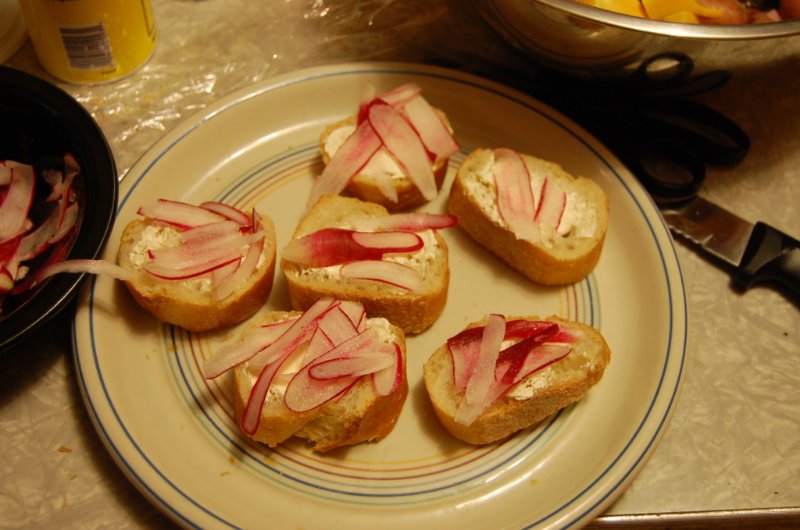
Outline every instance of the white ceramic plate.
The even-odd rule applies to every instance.
[[[411,80],[421,85],[428,101],[447,111],[463,150],[454,157],[442,196],[426,209],[442,211],[454,170],[473,147],[504,145],[562,163],[568,171],[593,177],[610,195],[611,219],[605,249],[597,269],[586,280],[565,288],[535,287],[494,259],[455,228],[443,232],[451,251],[451,291],[444,314],[429,330],[408,340],[410,394],[394,432],[379,443],[361,445],[322,456],[310,452],[302,442],[291,442],[273,450],[249,442],[235,427],[227,381],[204,382],[197,365],[223,342],[236,339],[239,330],[200,335],[159,323],[137,307],[121,284],[100,276],[84,289],[73,326],[78,377],[88,409],[108,449],[133,483],[164,512],[181,524],[200,527],[385,528],[443,527],[456,528],[578,527],[600,514],[624,489],[644,463],[664,431],[680,386],[686,346],[687,315],[682,279],[671,239],[653,204],[636,181],[606,149],[565,117],[524,95],[489,81],[452,71],[423,66],[379,63],[341,65],[308,70],[269,80],[225,99],[172,131],[135,165],[122,183],[117,221],[105,258],[114,259],[119,234],[140,206],[160,197],[196,202],[214,199],[265,212],[275,220],[279,249],[285,245],[302,211],[313,176],[322,169],[316,140],[324,125],[353,113],[365,85],[374,84],[380,92]],[[421,382],[421,363],[448,337],[487,313],[561,315],[599,327],[613,350],[612,361],[603,379],[584,400],[505,442],[484,447],[470,447],[449,437],[438,425]],[[285,282],[279,270],[267,309],[288,309]]]

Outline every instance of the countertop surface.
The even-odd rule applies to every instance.
[[[771,287],[755,287],[741,294],[731,288],[729,275],[682,243],[676,244],[687,293],[690,323],[683,387],[669,427],[646,465],[623,494],[593,525],[606,526],[725,524],[738,527],[800,524],[800,309]],[[476,15],[456,1],[432,2],[370,0],[365,2],[204,0],[153,0],[159,39],[155,54],[143,68],[115,82],[90,87],[56,81],[40,68],[30,41],[4,64],[47,79],[67,91],[93,115],[112,146],[121,178],[152,144],[188,117],[230,93],[276,75],[306,67],[361,60],[427,63],[459,69],[535,91],[535,64],[501,40]],[[4,528],[161,528],[173,525],[125,477],[106,450],[85,409],[76,379],[70,343],[71,307],[49,322],[36,336],[0,355],[0,432],[5,446],[0,458],[0,524]],[[753,139],[749,155],[734,168],[711,168],[701,193],[745,218],[764,221],[789,234],[800,237],[800,57],[757,75],[742,73],[714,92],[695,96],[738,123]]]

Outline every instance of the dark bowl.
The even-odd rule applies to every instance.
[[[14,160],[37,167],[62,159],[65,153],[72,153],[82,170],[74,183],[81,212],[77,231],[67,255],[67,259],[93,259],[98,257],[109,236],[114,220],[118,197],[117,171],[111,150],[101,130],[88,112],[71,96],[59,88],[43,80],[15,69],[0,66],[0,160]],[[0,351],[6,350],[26,337],[68,305],[85,278],[86,274],[62,274],[53,277],[22,293],[7,298],[0,316]]]

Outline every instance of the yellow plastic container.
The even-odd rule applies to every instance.
[[[30,37],[39,60],[44,68],[54,76],[71,83],[99,83],[118,79],[132,72],[146,63],[154,51],[156,43],[156,31],[150,0],[20,0],[20,5]]]

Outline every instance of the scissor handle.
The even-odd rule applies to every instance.
[[[629,167],[648,191],[658,205],[673,205],[690,200],[697,194],[705,178],[706,170],[704,160],[699,157],[695,151],[687,150],[683,144],[666,137],[649,139],[641,147],[636,158],[628,161]]]
[[[689,148],[698,151],[708,165],[732,165],[741,161],[746,155],[751,145],[749,135],[735,123],[719,112],[703,104],[687,99],[662,98],[648,101],[645,112],[651,121],[651,134],[656,137],[660,136],[681,137]]]

